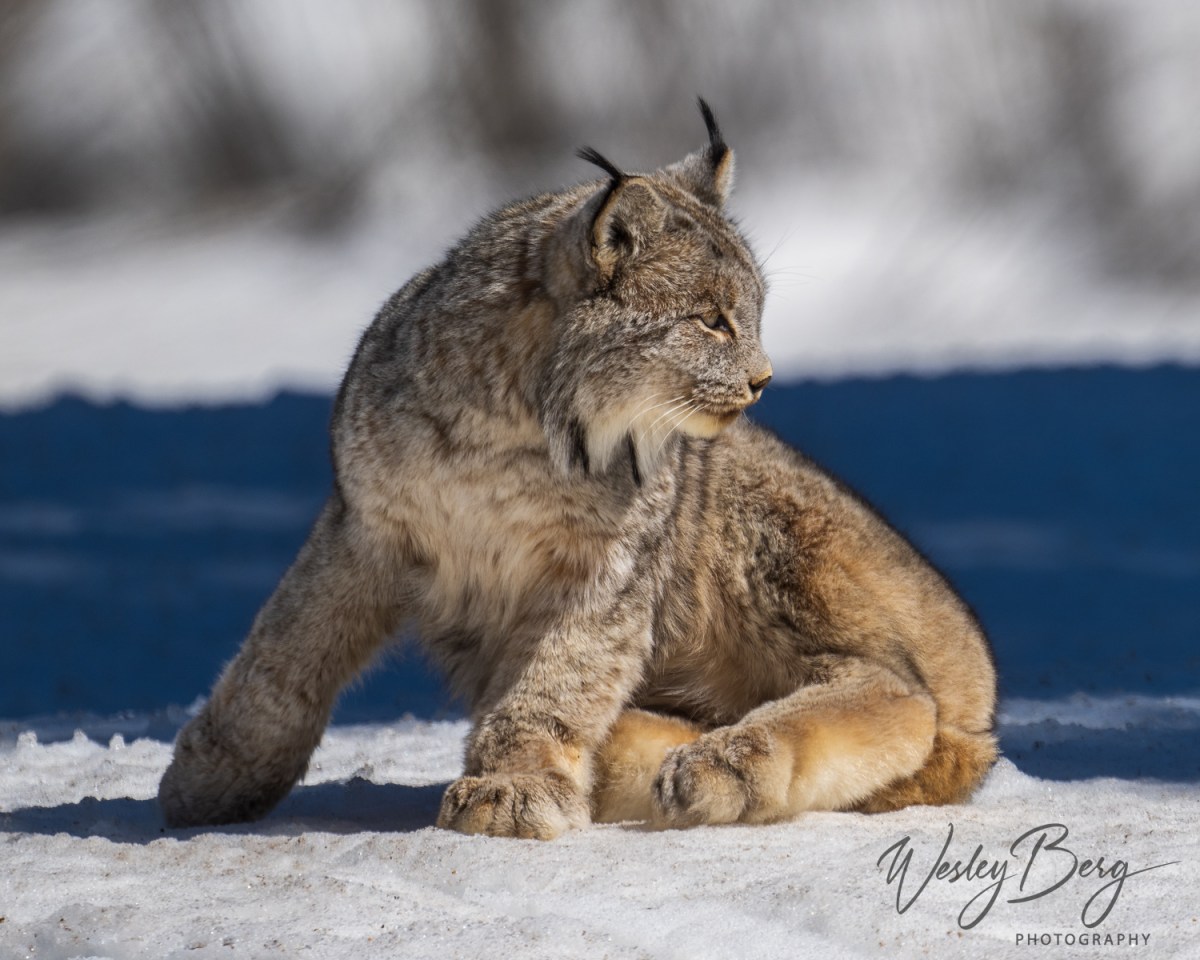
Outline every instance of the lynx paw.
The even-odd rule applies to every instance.
[[[559,775],[508,775],[465,776],[450,785],[445,793],[438,819],[438,826],[468,834],[552,840],[569,829],[585,826],[590,821],[587,802],[567,779]]]
[[[202,714],[181,731],[176,744],[173,758],[160,783],[158,799],[167,825],[174,828],[218,825],[257,820],[273,809],[304,773],[308,753],[277,749],[267,757],[240,752],[219,735],[207,714]]]
[[[771,735],[760,728],[741,728],[727,727],[711,731],[690,744],[674,748],[667,755],[656,777],[653,788],[656,821],[661,825],[675,827],[736,822],[740,820],[764,819],[763,814],[772,806],[770,794],[776,792],[778,760]]]

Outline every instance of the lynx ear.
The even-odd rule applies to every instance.
[[[589,233],[591,258],[603,280],[610,279],[619,263],[624,259],[635,256],[651,246],[662,232],[666,217],[666,208],[656,193],[643,178],[629,177],[616,182],[601,198],[592,219]]]
[[[699,107],[705,122],[709,137],[708,146],[687,156],[681,161],[668,167],[669,172],[700,200],[720,208],[724,206],[732,190],[734,175],[734,155],[732,149],[726,144],[711,108],[702,98],[698,98]]]
[[[612,176],[608,184],[594,194],[564,226],[560,248],[570,252],[570,273],[575,275],[577,284],[590,286],[607,284],[622,261],[651,247],[664,228],[667,212],[665,204],[645,178],[626,174],[591,148],[583,148],[579,156],[602,167]],[[569,265],[559,261],[559,272]]]

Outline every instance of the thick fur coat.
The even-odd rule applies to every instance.
[[[438,823],[465,832],[549,838],[593,820],[645,819],[663,825],[774,821],[812,810],[879,811],[967,799],[995,760],[995,675],[986,639],[964,602],[912,547],[834,478],[741,416],[771,379],[759,332],[765,289],[761,267],[725,210],[734,160],[706,106],[710,143],[678,163],[651,173],[627,175],[590,150],[609,178],[512,204],[487,217],[437,265],[419,274],[388,301],[361,341],[338,398],[332,426],[336,487],[306,543],[198,716],[182,730],[159,797],[171,825],[215,824],[261,817],[302,777],[339,692],[401,627],[412,627],[473,712],[464,775],[446,791]]]

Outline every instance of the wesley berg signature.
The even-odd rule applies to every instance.
[[[1069,829],[1062,823],[1045,823],[1021,834],[1008,848],[1009,858],[985,858],[983,844],[977,845],[966,861],[949,854],[955,827],[950,823],[942,849],[932,861],[920,857],[915,864],[911,835],[889,846],[878,859],[877,868],[886,867],[886,884],[896,884],[896,911],[902,914],[914,905],[932,881],[950,884],[963,883],[970,888],[981,881],[987,883],[967,900],[957,918],[961,929],[972,929],[987,916],[1003,890],[1010,895],[1006,902],[1015,904],[1033,901],[1055,892],[1073,880],[1084,885],[1087,895],[1080,917],[1084,927],[1095,928],[1108,917],[1129,880],[1149,871],[1180,863],[1176,861],[1132,869],[1128,861],[1100,856],[1081,859],[1067,844]],[[1012,883],[1019,876],[1015,891]]]

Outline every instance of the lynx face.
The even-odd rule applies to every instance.
[[[746,407],[757,400],[771,375],[771,367],[759,341],[764,289],[759,271],[738,237],[730,232],[729,242],[721,244],[706,242],[713,232],[690,224],[662,270],[672,282],[672,295],[659,314],[642,321],[659,335],[661,348],[657,356],[647,357],[646,383],[655,384],[662,401],[678,396],[684,405],[675,420],[663,419],[683,432],[709,438],[731,423]],[[635,268],[629,285],[635,288],[629,300],[636,303],[639,276]],[[726,255],[721,247],[737,249],[742,256]]]
[[[640,471],[651,470],[677,431],[701,438],[713,438],[759,397],[772,372],[759,337],[765,285],[758,262],[722,208],[732,180],[732,154],[716,133],[711,146],[666,169],[643,175],[624,175],[612,168],[613,180],[596,188],[557,232],[548,259],[548,288],[556,291],[560,309],[557,343],[545,380],[558,386],[541,397],[542,418],[552,443],[569,465],[604,471],[617,451],[629,448]]]

